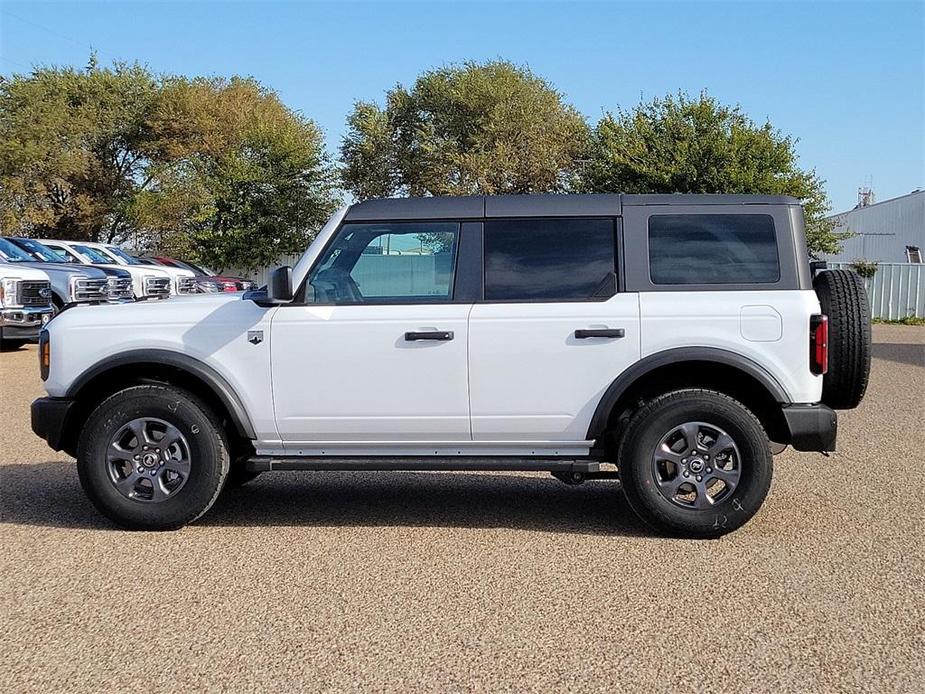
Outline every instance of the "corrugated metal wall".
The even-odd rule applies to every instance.
[[[918,191],[910,194],[864,207],[858,208],[833,216],[836,231],[855,233],[854,237],[844,240],[840,254],[824,257],[831,262],[851,262],[858,259],[887,263],[903,263],[908,261],[905,251],[906,246],[917,246],[925,252],[925,191]]]
[[[875,275],[865,280],[871,306],[872,317],[887,320],[899,319],[911,316],[925,317],[925,264],[893,263],[879,263]],[[849,268],[849,263],[829,263],[829,267],[836,268],[840,267]]]

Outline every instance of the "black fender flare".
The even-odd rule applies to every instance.
[[[112,369],[134,365],[156,364],[160,366],[168,366],[190,373],[208,386],[227,410],[237,431],[241,436],[253,440],[257,438],[251,420],[240,398],[225,378],[213,368],[200,360],[185,354],[164,349],[138,349],[106,357],[84,371],[69,387],[65,397],[76,399],[84,387],[97,377]]]
[[[769,371],[759,364],[748,358],[724,349],[709,347],[679,347],[657,352],[642,359],[624,371],[611,382],[598,403],[590,423],[586,440],[597,440],[604,434],[612,408],[626,391],[641,378],[652,371],[671,364],[683,362],[711,362],[736,368],[751,376],[764,386],[772,397],[783,406],[790,404],[790,400],[781,384]]]

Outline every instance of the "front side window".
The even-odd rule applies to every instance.
[[[612,219],[560,219],[490,220],[484,224],[485,281],[485,299],[491,301],[576,301],[607,297],[615,292],[615,247],[614,224]]]
[[[411,303],[444,302],[452,300],[459,235],[459,224],[455,222],[386,222],[345,224],[331,245],[327,247],[308,279],[307,303],[341,304],[360,303]]]
[[[651,282],[657,285],[688,284],[749,284],[776,283],[780,278],[780,266],[774,222],[770,215],[756,214],[674,214],[676,215],[650,215],[648,225],[648,245]]]

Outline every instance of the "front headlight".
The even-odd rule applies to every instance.
[[[69,281],[68,292],[68,302],[75,302],[77,294],[77,283],[80,278],[76,275],[70,277]]]
[[[20,306],[20,286],[21,280],[18,278],[3,278],[0,282],[0,306],[7,307],[16,307]]]

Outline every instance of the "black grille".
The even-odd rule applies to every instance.
[[[30,307],[45,307],[51,305],[51,291],[49,282],[42,280],[31,281],[23,280],[21,284],[20,301],[23,306]]]

